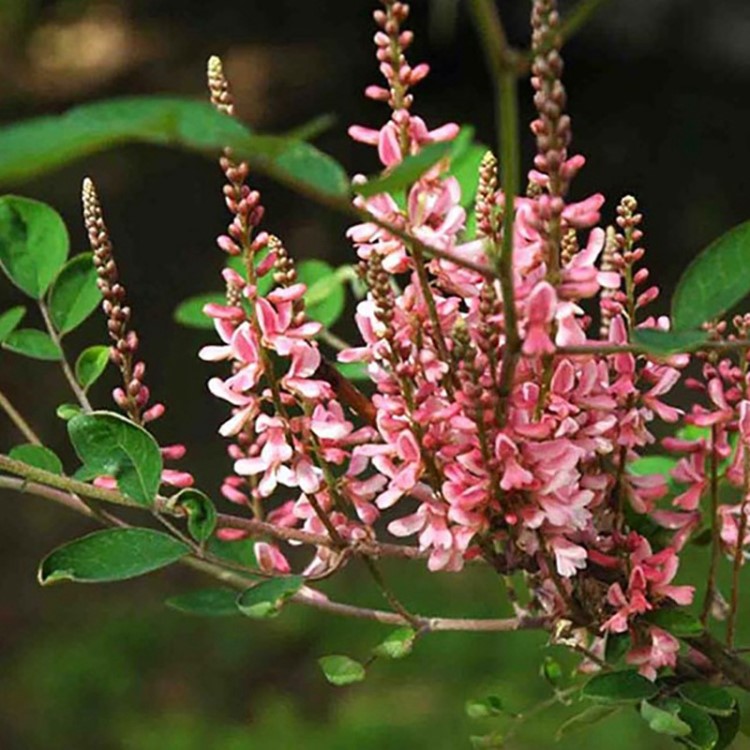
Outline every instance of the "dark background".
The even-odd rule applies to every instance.
[[[383,634],[381,629],[292,610],[271,624],[192,620],[163,609],[161,599],[201,583],[179,570],[141,581],[96,589],[83,586],[40,589],[33,580],[36,562],[49,548],[89,529],[85,522],[30,497],[4,495],[0,507],[0,747],[21,750],[62,748],[191,750],[199,748],[448,748],[469,747],[468,735],[489,730],[464,718],[463,701],[494,690],[518,711],[548,692],[536,674],[544,643],[538,636],[435,636],[404,664],[378,664],[364,686],[338,692],[325,684],[314,662],[322,654],[341,651],[362,659]],[[243,119],[259,130],[279,133],[322,113],[334,113],[338,122],[317,141],[353,172],[376,168],[371,151],[346,139],[349,122],[380,126],[387,114],[382,106],[362,99],[361,90],[378,79],[372,54],[372,3],[363,0],[204,2],[189,0],[129,0],[122,2],[0,0],[0,122],[59,111],[80,102],[122,94],[172,93],[203,97],[205,60],[212,52],[222,55]],[[606,194],[605,221],[626,192],[638,196],[644,213],[648,262],[666,295],[691,257],[721,232],[748,218],[750,47],[750,5],[743,0],[614,0],[568,45],[566,71],[576,146],[589,160],[573,191],[580,198],[596,190]],[[175,327],[170,318],[176,302],[193,293],[215,289],[222,258],[212,243],[228,219],[220,196],[221,176],[215,164],[175,152],[133,146],[95,157],[13,190],[53,204],[68,221],[75,252],[86,248],[77,205],[81,179],[88,173],[99,185],[123,278],[129,290],[154,395],[170,409],[156,431],[163,442],[185,441],[199,485],[213,494],[227,465],[221,438],[212,436],[225,411],[204,390],[213,368],[196,360],[195,353],[211,336]],[[415,0],[411,25],[418,34],[411,60],[430,60],[434,74],[418,89],[416,110],[433,126],[448,120],[474,123],[485,144],[493,141],[492,108],[481,56],[461,0]],[[339,265],[353,259],[341,219],[260,179],[268,209],[266,228],[280,234],[296,257],[317,256]],[[4,352],[0,354],[0,387],[23,409],[48,444],[74,466],[53,407],[70,399],[56,365],[30,362]],[[399,592],[419,611],[464,614],[497,614],[497,586],[490,576],[429,576],[417,567],[398,572]],[[630,714],[611,721],[582,741],[615,747],[662,747]],[[520,734],[519,747],[547,747],[563,712],[547,712]],[[526,45],[529,2],[509,0],[499,3],[514,41]],[[379,601],[353,566],[329,591],[375,605]],[[96,315],[66,342],[70,354],[103,339],[102,320]],[[0,286],[0,310],[21,301],[8,283]],[[7,423],[0,423],[3,451],[20,440]],[[98,405],[108,407],[108,382],[93,390]],[[523,121],[531,119],[529,89],[523,86]],[[524,128],[527,166],[532,143]]]

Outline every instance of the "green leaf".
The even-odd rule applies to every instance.
[[[223,540],[214,536],[208,540],[206,548],[209,553],[226,561],[240,565],[247,568],[255,567],[257,564],[254,551],[254,541],[251,539]]]
[[[502,750],[505,746],[505,736],[500,732],[494,732],[482,736],[473,735],[469,737],[471,745],[474,750]]]
[[[689,725],[692,733],[680,739],[683,743],[696,750],[714,750],[719,740],[719,732],[716,723],[707,713],[687,703],[679,703],[679,718]]]
[[[73,330],[86,320],[101,302],[101,293],[97,285],[97,275],[91,253],[82,253],[69,260],[63,267],[50,290],[49,301],[50,315],[57,330],[63,334]]]
[[[363,681],[366,675],[365,666],[347,656],[341,655],[330,655],[319,658],[318,662],[328,682],[336,686],[345,686],[354,683]]]
[[[611,716],[621,710],[616,706],[606,705],[593,705],[566,720],[558,729],[555,736],[555,740],[559,741],[564,737],[574,732],[591,726]]]
[[[750,275],[746,271],[750,266],[750,222],[745,222],[720,237],[694,259],[681,276],[672,299],[672,318],[676,329],[694,329],[720,316],[745,297],[750,291]]]
[[[62,357],[62,352],[46,332],[35,329],[16,329],[10,333],[2,344],[2,347],[14,353],[35,359],[50,361],[59,361]]]
[[[308,286],[305,296],[306,312],[310,318],[319,322],[326,327],[330,327],[339,319],[345,308],[345,292],[342,280],[328,263],[318,260],[313,259],[303,261],[297,265],[297,272],[298,280]]]
[[[632,338],[632,343],[652,354],[666,356],[676,354],[693,352],[701,348],[708,340],[707,332],[699,330],[680,330],[666,331],[650,328],[640,328],[633,331]]]
[[[732,695],[725,689],[699,681],[681,684],[678,689],[681,696],[689,703],[711,714],[728,717],[732,714],[735,708],[736,702]]]
[[[109,582],[130,579],[170,565],[190,553],[189,547],[182,542],[164,533],[144,528],[119,528],[98,531],[57,548],[41,561],[38,573],[38,580],[43,586],[65,580],[87,583]]]
[[[240,613],[236,604],[237,592],[227,588],[211,588],[194,591],[169,598],[166,602],[167,606],[182,613],[200,616],[219,617],[239,615]]]
[[[195,540],[201,543],[206,542],[213,535],[217,522],[217,512],[213,501],[198,489],[186,488],[170,499],[170,505],[183,509],[187,515],[189,531]]]
[[[479,171],[483,158],[489,149],[481,144],[473,143],[458,157],[452,161],[449,174],[457,179],[461,188],[461,205],[465,208],[473,204],[477,192],[479,177]]]
[[[615,664],[622,659],[630,648],[631,644],[631,639],[628,633],[619,634],[609,633],[607,636],[605,651],[605,659],[608,664]]]
[[[677,460],[673,458],[665,456],[643,456],[628,464],[628,469],[630,473],[637,476],[660,475],[668,477],[677,464]]]
[[[78,382],[85,390],[92,386],[101,376],[105,370],[110,358],[110,347],[102,345],[96,345],[86,348],[79,356],[75,364],[75,375]]]
[[[125,143],[143,143],[184,148],[207,154],[214,158],[223,147],[231,148],[237,160],[250,159],[255,171],[262,172],[303,193],[311,190],[339,197],[349,196],[349,180],[343,168],[329,156],[307,143],[287,137],[255,135],[237,120],[215,110],[210,104],[172,97],[127,97],[76,107],[61,115],[35,119],[0,129],[0,184],[17,182],[62,166],[82,157]]]
[[[0,266],[13,283],[28,295],[40,300],[65,262],[69,249],[69,239],[63,220],[55,210],[40,202],[16,196],[5,196],[0,199]],[[0,164],[0,172],[5,161],[6,152],[11,159],[17,155],[6,151],[0,146],[4,158]]]
[[[602,703],[613,703],[638,702],[652,698],[658,691],[657,686],[633,670],[626,670],[600,674],[596,675],[582,687],[582,696]]]
[[[558,661],[549,656],[546,655],[540,667],[540,674],[553,688],[557,687],[561,684],[563,677],[563,671],[561,666]]]
[[[304,584],[304,578],[300,576],[285,576],[264,581],[248,589],[237,598],[237,604],[242,613],[251,618],[260,619],[277,616],[286,601],[300,590]]]
[[[247,145],[239,144],[236,150],[237,155],[253,161],[253,153],[260,151],[260,169],[264,168],[263,151],[276,140],[279,149],[265,168],[268,174],[291,187],[304,193],[307,186],[330,196],[341,197],[348,196],[350,191],[350,180],[344,169],[331,157],[307,143],[271,136],[250,138]],[[258,156],[254,162],[258,166]]]
[[[63,466],[61,461],[57,455],[51,450],[45,446],[28,443],[16,446],[9,451],[9,457],[27,464],[34,467],[59,475],[63,475]]]
[[[400,659],[405,657],[411,653],[416,639],[416,633],[412,628],[404,627],[396,630],[390,633],[383,642],[374,649],[374,653],[378,656],[393,659]]]
[[[64,421],[68,421],[82,412],[81,407],[77,404],[64,403],[58,406],[56,410],[56,416]]]
[[[701,635],[705,630],[699,620],[693,614],[681,609],[665,609],[667,608],[649,612],[644,615],[643,619],[652,624],[657,626],[666,631],[679,638],[692,637]]]
[[[713,716],[713,720],[717,727],[719,735],[719,738],[714,750],[724,750],[729,747],[736,737],[740,729],[740,713],[739,709],[736,705],[731,714],[725,717],[719,716]]]
[[[465,708],[467,716],[472,719],[482,719],[496,717],[505,714],[502,701],[497,695],[490,695],[483,699],[467,701]]]
[[[292,140],[307,141],[312,141],[333,127],[338,119],[336,115],[331,113],[326,113],[317,116],[285,133],[284,135]]]
[[[352,362],[350,363],[335,363],[335,367],[339,372],[342,375],[351,381],[369,381],[370,378],[367,372],[367,365],[359,362]]]
[[[408,187],[418,180],[421,176],[443,159],[450,156],[457,160],[466,150],[473,137],[473,128],[462,128],[458,136],[452,141],[446,141],[433,143],[424,147],[416,154],[408,156],[385,175],[354,186],[355,191],[364,197],[368,197],[384,193],[391,194]]]
[[[640,712],[641,716],[648,724],[652,731],[660,734],[664,734],[675,737],[684,737],[691,733],[691,726],[680,719],[676,714],[654,705],[645,700],[641,702]]]
[[[151,507],[159,489],[163,464],[158,444],[146,430],[117,414],[106,412],[94,412],[73,417],[68,423],[68,431],[73,447],[87,470],[98,475],[115,476],[120,491],[140,505]]]
[[[2,343],[17,326],[25,315],[27,309],[23,306],[17,306],[8,310],[4,313],[0,315],[0,343]]]
[[[223,305],[226,304],[226,298],[224,294],[217,292],[207,292],[189,298],[180,303],[174,311],[173,316],[175,321],[184,326],[204,330],[214,330],[214,324],[213,319],[206,315],[203,311],[205,305],[211,303],[219,304]]]

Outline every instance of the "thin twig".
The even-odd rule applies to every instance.
[[[4,455],[0,455],[0,470],[7,472],[33,482],[68,493],[72,493],[84,497],[122,506],[141,507],[138,503],[127,498],[119,492],[103,488],[31,466],[23,462],[12,459]]]
[[[499,387],[501,419],[506,418],[508,398],[511,392],[522,343],[520,338],[515,299],[513,272],[513,253],[515,210],[515,200],[520,188],[520,146],[517,90],[518,68],[516,51],[509,47],[500,15],[492,0],[471,0],[470,5],[476,29],[483,47],[493,84],[498,135],[501,180],[504,200],[502,247],[495,263],[496,275],[499,279],[502,293],[504,324],[506,338]]]
[[[267,535],[283,541],[299,542],[316,546],[331,546],[331,540],[329,536],[276,525],[256,519],[243,518],[225,514],[218,514],[218,528],[232,528],[244,530],[258,536]],[[350,542],[348,546],[354,554],[376,558],[387,557],[406,559],[422,559],[427,557],[429,553],[423,552],[416,547],[371,541]]]
[[[92,406],[85,392],[77,381],[72,369],[64,352],[62,344],[62,339],[53,322],[48,307],[44,301],[40,300],[38,304],[47,330],[50,337],[60,351],[61,355],[60,364],[63,372],[76,398],[83,409],[87,412],[92,411]]]
[[[701,615],[701,622],[705,625],[715,599],[716,591],[716,577],[721,545],[720,526],[718,515],[718,464],[719,460],[716,443],[717,439],[717,428],[712,425],[711,430],[710,479],[709,487],[711,522],[711,549],[707,585]]]
[[[391,590],[377,565],[371,558],[363,557],[363,561],[376,584],[386,600],[394,611],[399,614],[417,630],[421,628],[422,624],[419,618],[411,613],[400,601],[392,590]]]
[[[0,407],[29,442],[36,445],[42,445],[41,440],[26,420],[14,406],[4,393],[0,390]]]

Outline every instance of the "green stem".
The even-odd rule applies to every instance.
[[[98,487],[93,485],[37,468],[11,458],[5,455],[0,455],[0,470],[46,486],[92,499],[127,507],[144,507],[128,499],[116,491]]]
[[[710,497],[711,527],[711,549],[707,585],[701,616],[701,621],[705,626],[716,594],[716,576],[719,558],[721,541],[718,514],[718,457],[716,444],[717,434],[716,426],[712,426],[711,431],[710,479],[709,493]]]
[[[0,391],[0,408],[6,413],[9,418],[29,442],[36,445],[41,445],[42,442],[33,429],[21,414],[14,406],[4,393]]]
[[[56,329],[50,315],[49,310],[45,302],[40,300],[38,304],[46,327],[50,337],[61,352],[61,357],[60,364],[64,374],[73,392],[84,411],[88,412],[92,411],[92,406],[86,394],[77,381],[64,352],[62,345],[62,337]]]
[[[470,4],[475,26],[484,50],[493,83],[498,134],[498,151],[500,158],[501,185],[505,200],[503,215],[503,233],[501,250],[494,269],[501,286],[506,341],[499,386],[501,416],[503,421],[507,418],[507,404],[521,350],[521,344],[515,300],[513,273],[513,253],[515,210],[515,200],[520,188],[520,146],[517,83],[519,74],[518,53],[509,46],[499,13],[492,0],[471,0]]]

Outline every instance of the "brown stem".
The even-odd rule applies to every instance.
[[[321,363],[313,377],[322,379],[330,384],[339,401],[361,417],[369,426],[376,426],[376,410],[370,399],[355,386],[332,365],[326,360],[322,358]]]
[[[702,635],[683,639],[686,643],[706,657],[716,669],[735,685],[750,692],[750,665],[738,657],[736,653],[726,648],[723,644],[705,631]]]

